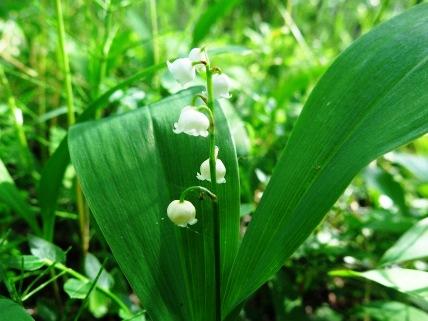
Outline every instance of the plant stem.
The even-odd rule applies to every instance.
[[[160,55],[158,37],[158,24],[157,9],[157,5],[156,0],[150,0],[150,12],[151,22],[152,40],[153,60],[153,64],[156,65],[158,64],[160,59]],[[157,75],[155,75],[154,80],[154,84],[155,88],[159,88],[159,79]]]
[[[75,119],[74,100],[70,68],[69,60],[65,45],[65,32],[63,14],[61,0],[56,0],[57,29],[60,53],[61,63],[64,75],[64,81],[66,93],[67,114],[68,128],[75,124]],[[84,254],[86,254],[89,246],[89,213],[86,209],[84,198],[79,182],[76,180],[76,197],[78,210],[82,242],[82,249]]]
[[[61,0],[56,0],[57,27],[58,38],[61,56],[61,63],[64,75],[64,81],[66,92],[67,113],[68,125],[71,126],[75,123],[74,105],[73,98],[73,94],[70,68],[68,55],[66,51],[65,44],[65,31],[64,24],[62,7]]]
[[[92,96],[93,100],[97,99],[102,85],[106,76],[107,72],[107,63],[111,47],[114,37],[114,32],[112,36],[111,28],[112,24],[112,15],[111,0],[105,0],[104,3],[105,16],[104,19],[104,35],[103,40],[101,46],[100,60],[96,82],[92,91]],[[96,112],[96,118],[102,118],[102,111],[101,109]]]
[[[214,246],[215,268],[215,302],[216,312],[215,321],[221,321],[222,318],[221,313],[221,260],[220,237],[220,213],[217,199],[212,200],[214,229]],[[215,141],[215,117],[212,117],[209,133],[209,159],[211,182],[211,191],[217,196],[216,162]],[[215,115],[214,110],[214,97],[213,93],[212,70],[208,61],[206,65],[207,86],[208,106],[212,113],[212,115]]]
[[[181,193],[180,198],[180,202],[182,202],[185,200],[186,196],[189,192],[196,191],[203,192],[201,193],[206,193],[211,199],[212,200],[216,200],[216,195],[214,194],[209,190],[208,189],[201,186],[192,186],[187,188]]]

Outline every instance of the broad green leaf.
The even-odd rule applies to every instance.
[[[39,200],[43,219],[43,229],[44,235],[47,240],[52,240],[54,231],[55,213],[65,171],[70,162],[70,158],[68,150],[67,135],[61,142],[46,164],[42,171],[38,189]],[[103,108],[108,105],[108,101],[111,95],[118,90],[123,89],[138,81],[143,80],[164,67],[164,64],[159,64],[146,69],[130,77],[107,91],[97,99],[90,104],[78,118],[76,122],[81,122],[93,119],[97,110]]]
[[[0,299],[0,320],[21,321],[34,321],[34,319],[25,311],[23,307],[11,300],[7,299]]]
[[[350,277],[358,277],[366,279],[396,290],[400,292],[422,298],[428,300],[428,272],[416,270],[393,267],[395,268],[373,270],[362,272],[358,272],[350,270],[342,270],[329,272],[333,276]]]
[[[381,260],[381,264],[386,265],[386,264],[399,263],[410,260],[418,259],[428,257],[428,217],[420,221],[405,233],[391,248],[386,251]]]
[[[45,259],[56,262],[63,263],[65,262],[65,252],[63,251],[57,246],[41,238],[33,236],[30,236],[29,239],[30,250],[31,254],[38,258],[42,260]]]
[[[400,302],[390,301],[377,301],[362,305],[357,309],[361,311],[361,313],[358,313],[362,316],[361,320],[365,316],[369,316],[370,320],[381,321],[428,321],[428,314],[421,310],[406,304]]]
[[[166,217],[166,208],[171,201],[179,198],[180,193],[187,187],[194,185],[209,185],[195,179],[200,165],[208,156],[209,143],[207,138],[173,134],[172,128],[182,108],[190,102],[194,94],[203,90],[199,87],[187,90],[150,106],[138,109],[132,112],[100,121],[80,124],[71,129],[69,140],[71,158],[94,216],[122,270],[154,320],[211,321],[214,314],[214,265],[211,203],[207,200],[200,200],[198,195],[191,195],[190,200],[196,205],[198,223],[188,228],[178,228]],[[222,279],[226,276],[236,255],[239,235],[239,185],[236,154],[224,114],[217,107],[217,144],[220,150],[219,156],[227,168],[226,184],[219,185],[218,195],[221,212],[221,247]]]
[[[236,147],[237,155],[239,156],[243,156],[248,154],[250,147],[250,141],[244,123],[232,105],[229,100],[224,100],[220,102],[221,106],[230,125],[230,131]]]
[[[193,31],[193,35],[192,46],[195,47],[209,34],[210,30],[217,21],[217,20],[221,18],[229,13],[231,9],[240,3],[240,0],[218,0],[210,5],[197,21]]]
[[[29,225],[32,229],[34,233],[39,234],[41,233],[39,226],[36,220],[35,213],[20,193],[8,171],[4,164],[0,159],[0,202],[5,204],[12,209],[24,219]]]
[[[226,314],[250,295],[265,282],[283,265],[285,261],[311,233],[357,173],[371,161],[383,154],[420,136],[428,131],[428,51],[428,4],[423,4],[375,28],[357,41],[338,57],[313,90],[294,128],[285,150],[281,156],[270,181],[245,235],[223,294]]]

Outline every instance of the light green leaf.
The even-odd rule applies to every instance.
[[[89,309],[93,315],[97,318],[100,318],[107,314],[109,308],[110,300],[105,294],[99,291],[95,290],[90,293],[89,298]]]
[[[428,272],[416,270],[393,267],[395,268],[373,270],[362,272],[347,270],[332,271],[329,274],[333,276],[350,277],[358,277],[366,279],[396,290],[403,293],[426,299],[428,299]]]
[[[381,260],[381,264],[386,265],[386,264],[399,263],[410,260],[418,259],[428,257],[428,217],[420,221],[405,233],[391,248],[386,251]]]
[[[216,22],[216,21],[224,16],[229,13],[231,9],[240,3],[240,0],[218,0],[210,5],[205,12],[201,16],[197,22],[194,28],[193,33],[192,47],[196,47],[209,33],[212,27]]]
[[[65,263],[65,253],[57,246],[41,238],[33,236],[29,236],[29,240],[30,250],[31,254],[32,254],[40,259],[47,259],[54,262]]]
[[[9,268],[12,268],[20,270],[29,271],[34,271],[40,269],[44,264],[44,263],[39,257],[31,255],[21,255],[19,256],[12,256],[8,258],[4,261],[5,266]]]
[[[67,280],[64,284],[64,291],[68,294],[70,298],[75,299],[85,299],[86,296],[91,288],[91,283],[76,279],[72,278]]]
[[[424,156],[408,154],[404,153],[392,153],[388,155],[387,159],[393,162],[398,164],[407,169],[414,175],[416,179],[422,182],[428,182],[428,157]]]
[[[188,228],[178,228],[166,217],[166,208],[171,201],[179,198],[180,193],[189,186],[203,184],[195,177],[200,165],[208,156],[209,143],[207,138],[173,134],[172,130],[182,108],[190,103],[194,94],[203,90],[199,87],[190,89],[147,107],[141,108],[129,113],[96,122],[84,123],[71,128],[69,141],[71,158],[94,216],[122,270],[154,320],[212,321],[214,314],[214,283],[213,226],[211,205],[208,200],[201,201],[197,195],[191,195],[190,199],[196,207],[198,223]],[[219,185],[218,197],[221,214],[221,249],[222,277],[225,278],[236,255],[239,235],[239,184],[236,155],[226,120],[221,109],[217,108],[216,118],[218,138],[219,156],[227,168],[226,184]]]
[[[368,304],[365,304],[359,307],[362,316],[369,316],[371,320],[380,321],[428,321],[428,314],[421,310],[406,304],[400,302],[390,301],[379,301],[377,302],[372,302]]]
[[[377,27],[358,40],[337,59],[318,83],[309,98],[297,122],[286,147],[277,165],[259,206],[255,213],[244,238],[223,295],[226,313],[230,312],[264,283],[283,265],[285,261],[311,233],[357,173],[371,161],[383,154],[420,136],[428,131],[428,51],[428,4],[422,4]]]
[[[0,320],[21,321],[34,321],[34,319],[19,305],[13,301],[12,300],[4,299],[0,299]]]
[[[114,283],[114,280],[112,276],[104,269],[102,270],[100,275],[98,276],[99,271],[102,267],[101,263],[99,261],[93,254],[89,253],[85,256],[84,266],[86,275],[92,280],[94,280],[98,277],[97,284],[97,286],[101,287],[105,289],[111,289]]]

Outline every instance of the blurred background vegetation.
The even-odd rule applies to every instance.
[[[75,109],[78,115],[102,94],[128,77],[173,57],[184,56],[193,46],[206,46],[215,64],[220,65],[233,80],[233,98],[221,103],[228,114],[237,148],[241,171],[242,229],[243,233],[270,177],[276,162],[310,91],[334,58],[356,39],[380,23],[423,1],[411,0],[231,0],[225,1],[187,0],[78,0],[63,2],[66,37],[65,42],[70,59]],[[131,320],[144,320],[144,306],[133,294],[94,221],[90,222],[89,245],[82,245],[82,232],[79,228],[74,172],[68,167],[60,193],[53,243],[67,252],[63,270],[38,263],[40,251],[60,251],[51,244],[29,235],[39,235],[38,225],[23,219],[28,211],[40,215],[39,185],[43,167],[67,132],[67,110],[54,0],[0,0],[0,280],[0,295],[23,303],[36,320],[70,320],[79,312],[81,320],[109,320],[130,319],[116,301],[120,301],[138,316]],[[383,255],[403,234],[428,215],[428,139],[426,135],[416,141],[377,160],[360,173],[316,231],[284,265],[283,269],[249,300],[241,314],[241,320],[313,320],[317,321],[362,320],[400,320],[419,321],[428,320],[428,279],[423,292],[388,285],[349,271],[365,271],[381,268]],[[145,106],[181,89],[164,69],[145,80],[114,92],[97,117],[105,117]],[[428,271],[428,224],[423,222],[408,233],[406,247],[417,244],[417,255],[389,262],[408,269]],[[101,280],[111,296],[97,290],[87,298],[79,292],[81,278]],[[101,262],[105,262],[106,272],[98,275]]]

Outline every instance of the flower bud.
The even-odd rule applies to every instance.
[[[178,59],[177,59],[171,63],[167,60],[167,65],[170,72],[177,82],[181,83],[183,85],[195,79],[195,69],[193,65],[192,66],[192,61],[188,58],[180,58]]]
[[[217,184],[225,183],[226,181],[225,177],[226,171],[226,170],[225,166],[221,160],[217,158],[218,151],[218,147],[216,146],[215,154],[216,164],[216,178]],[[196,177],[200,180],[206,180],[210,182],[211,182],[211,176],[209,159],[207,159],[201,164],[200,169],[200,173],[197,173]]]
[[[196,214],[196,210],[194,206],[191,202],[185,200],[181,202],[180,200],[173,200],[168,206],[167,210],[167,214],[170,220],[175,224],[181,227],[185,227],[188,225],[192,225],[196,223],[197,219],[195,218]]]
[[[174,123],[174,133],[178,134],[183,133],[193,136],[197,136],[208,137],[208,129],[210,125],[210,122],[207,116],[203,113],[197,110],[191,106],[185,106],[181,112],[178,122]]]
[[[231,96],[229,92],[230,88],[230,79],[227,75],[223,74],[214,74],[212,78],[213,83],[213,87],[214,97],[217,98],[230,98]]]

